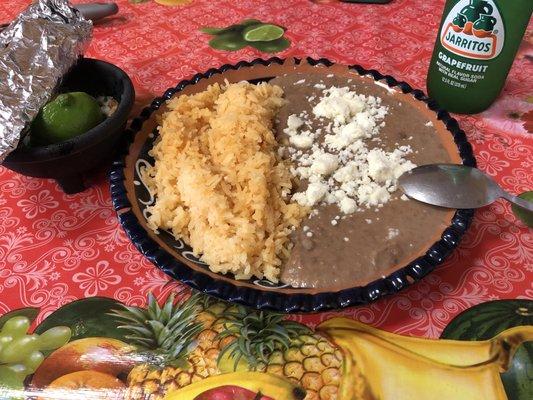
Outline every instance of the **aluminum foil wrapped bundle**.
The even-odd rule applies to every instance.
[[[92,23],[86,19],[65,0],[40,0],[23,11],[0,35],[0,107],[0,163],[11,151],[16,148],[26,129],[38,113],[41,107],[49,101],[61,79],[83,53],[91,39]]]

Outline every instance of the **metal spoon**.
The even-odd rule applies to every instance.
[[[493,180],[478,169],[461,165],[449,164],[431,164],[417,167],[403,174],[399,179],[399,186],[409,197],[426,203],[447,208],[462,209],[479,208],[490,204],[501,197],[520,207],[533,212],[533,203],[510,194],[505,191]]]

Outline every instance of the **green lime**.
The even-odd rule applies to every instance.
[[[515,205],[512,205],[512,210],[516,217],[523,221],[528,227],[533,227],[533,212],[531,212]],[[529,191],[521,194],[517,197],[533,202],[533,191]]]
[[[84,133],[96,126],[104,119],[102,112],[96,100],[88,94],[83,92],[73,92],[69,93],[64,93],[59,95],[43,107],[33,122],[31,128],[31,140],[33,145],[44,145],[61,142],[67,140]]]
[[[228,32],[235,31],[240,31],[243,27],[239,24],[234,24],[236,25],[231,25],[227,27],[223,28],[211,27],[204,27],[199,30],[202,32],[211,35],[217,35]]]
[[[209,41],[209,45],[214,48],[218,50],[234,51],[244,48],[247,44],[243,39],[240,33],[236,32],[226,32],[218,35]]]
[[[284,37],[272,41],[250,42],[249,45],[255,48],[260,51],[268,53],[273,53],[280,52],[288,48],[291,44],[289,40]]]
[[[270,24],[259,24],[257,25],[252,25],[245,28],[243,32],[243,37],[246,41],[251,42],[264,42],[273,41],[281,38],[284,34],[284,29],[276,25]]]
[[[238,24],[234,24],[223,28],[213,27],[208,26],[200,28],[201,32],[211,35],[217,35],[228,32],[241,32],[246,26],[261,24],[261,21],[254,19],[246,19]]]

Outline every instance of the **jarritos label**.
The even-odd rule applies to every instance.
[[[450,51],[456,54],[467,58],[483,60],[493,59],[499,55],[503,47],[505,36],[505,31],[501,15],[495,3],[491,0],[461,0],[452,8],[446,17],[443,24],[440,39],[443,46]]]

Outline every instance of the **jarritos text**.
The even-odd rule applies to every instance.
[[[486,60],[494,58],[501,52],[505,38],[504,28],[501,16],[495,3],[491,0],[464,0],[457,3],[449,12],[444,22],[440,37],[442,45],[450,51],[458,55],[468,58],[482,60]]]

